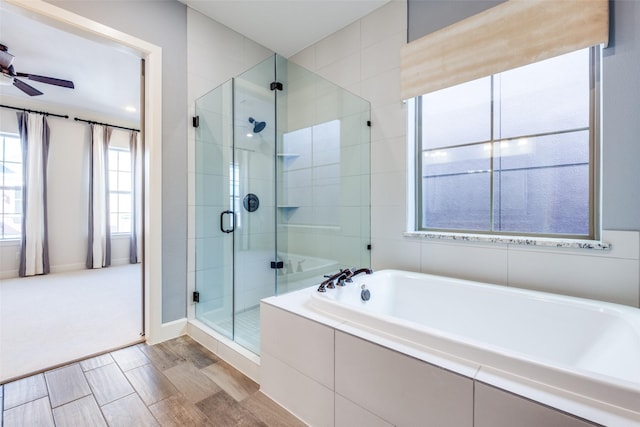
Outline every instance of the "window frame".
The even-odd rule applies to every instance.
[[[407,168],[407,229],[409,234],[423,234],[445,236],[466,236],[470,235],[510,239],[510,237],[537,238],[565,240],[579,240],[598,241],[601,236],[601,201],[600,197],[601,183],[601,145],[602,109],[601,100],[602,82],[601,78],[602,56],[602,45],[596,45],[589,48],[589,179],[589,233],[585,235],[571,234],[557,234],[488,230],[471,230],[422,227],[423,210],[422,193],[423,188],[422,171],[422,95],[406,101],[408,117],[407,126],[408,155]],[[493,167],[494,157],[493,144],[511,138],[495,139],[483,142],[492,145],[490,180],[490,224],[493,229],[494,205],[494,191],[493,184],[495,171]],[[551,134],[559,134],[565,131],[551,132]]]
[[[5,237],[4,228],[3,226],[0,230],[0,242],[13,242],[20,241],[24,232],[21,228],[20,235],[15,237]],[[20,135],[7,132],[0,132],[0,138],[2,139],[2,143],[1,147],[3,151],[5,147],[5,138],[17,139],[20,144]],[[5,186],[4,171],[2,171],[2,177],[0,180],[0,195],[4,195],[4,191],[8,188],[10,189],[14,187]],[[4,225],[4,219],[6,214],[3,209],[0,209],[0,217],[2,218],[2,222]],[[24,214],[21,209],[17,214],[22,222],[22,218]],[[22,197],[24,197],[24,190],[23,185],[20,185],[20,190],[22,194]],[[24,163],[22,157],[19,163],[23,169],[24,167]],[[4,154],[3,157],[4,160]],[[22,204],[22,198],[21,201]]]
[[[129,213],[131,224],[130,231],[110,231],[112,236],[122,236],[131,235],[133,228],[133,216],[132,205]],[[134,190],[132,187],[130,191],[114,190],[109,186],[109,197],[110,199],[112,194],[118,195],[124,194],[128,194],[133,202]],[[131,157],[131,151],[127,148],[116,146],[109,146],[108,151],[121,152],[128,153]],[[117,169],[112,169],[111,164],[109,164],[108,175],[109,173],[109,179],[112,172],[118,174],[122,172],[119,168]],[[110,202],[109,207],[109,214],[110,216],[114,214],[119,215],[125,212],[117,211],[113,211]],[[129,170],[129,174],[133,177],[133,171]],[[110,220],[110,227],[113,227],[113,225]],[[133,181],[130,182],[133,184]]]

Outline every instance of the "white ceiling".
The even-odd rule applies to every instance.
[[[178,0],[192,8],[242,34],[252,40],[287,58],[386,4],[390,0]]]
[[[61,106],[55,110],[67,114],[63,108],[93,112],[95,117],[108,117],[125,124],[139,123],[139,112],[128,112],[125,107],[135,107],[139,109],[140,58],[124,48],[85,38],[35,19],[0,0],[0,42],[8,47],[10,53],[15,56],[13,63],[16,72],[40,75],[74,81],[75,89],[64,88],[19,78],[44,93],[31,98],[12,85],[0,85],[0,102],[11,105],[12,100],[21,105],[27,99]],[[390,0],[179,0],[187,5],[285,57],[289,57],[380,7]]]
[[[5,3],[0,1],[0,42],[8,47],[8,52],[14,55],[13,65],[16,72],[40,75],[74,81],[75,90],[37,82],[24,78],[19,79],[42,92],[42,95],[31,97],[12,85],[0,85],[0,100],[2,104],[24,106],[37,109],[41,102],[49,107],[46,111],[64,114],[75,115],[77,111],[86,112],[84,118],[93,119],[106,117],[115,124],[128,125],[139,123],[140,85],[140,58],[129,51],[64,31],[34,19]],[[136,112],[127,111],[125,107],[136,107]],[[36,107],[32,107],[32,100]]]

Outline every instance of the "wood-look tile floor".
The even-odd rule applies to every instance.
[[[260,392],[257,384],[204,348],[187,335],[153,346],[140,344],[9,383],[0,386],[0,427],[81,426],[181,426],[304,426],[300,421]]]

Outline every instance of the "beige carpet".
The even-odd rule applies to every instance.
[[[0,280],[0,385],[10,379],[90,355],[119,347],[139,340],[142,327],[141,264],[133,265],[113,266],[105,269],[59,273],[25,278]]]

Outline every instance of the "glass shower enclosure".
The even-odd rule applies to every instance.
[[[212,329],[258,355],[260,347],[259,302],[264,298],[318,284],[325,275],[341,268],[370,266],[370,126],[370,106],[368,102],[278,55],[275,55],[197,99],[195,108],[198,119],[195,143],[195,279],[199,300],[196,306],[196,318]]]

